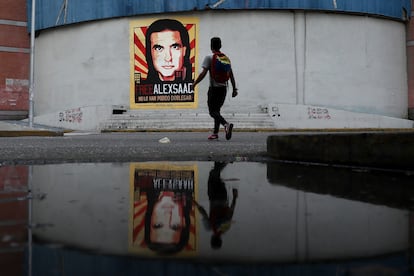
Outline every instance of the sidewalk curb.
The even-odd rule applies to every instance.
[[[0,131],[0,137],[13,137],[32,136],[63,136],[64,134],[64,132],[57,131],[39,130],[4,130]]]
[[[270,156],[279,160],[322,163],[329,164],[337,164],[399,169],[414,169],[414,131],[375,131],[365,132],[361,131],[353,132],[308,132],[286,133],[278,135],[270,135],[267,140],[267,151]]]

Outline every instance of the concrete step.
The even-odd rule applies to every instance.
[[[213,120],[208,113],[173,112],[165,112],[161,111],[157,112],[152,111],[150,112],[129,112],[121,114],[112,115],[110,119],[103,122],[100,126],[101,131],[128,130],[168,130],[191,129],[211,129],[213,126]],[[268,113],[222,113],[224,118],[235,125],[235,129],[251,130],[256,129],[274,129],[274,124]]]

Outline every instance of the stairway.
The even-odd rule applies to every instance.
[[[113,114],[110,119],[100,124],[101,131],[149,131],[172,130],[210,130],[213,126],[213,120],[210,116],[207,111],[200,113],[191,112],[187,110],[153,110],[149,111],[145,110],[129,110],[122,114]],[[274,129],[275,127],[272,120],[267,112],[255,111],[244,113],[236,113],[232,112],[222,113],[223,117],[228,121],[234,124],[236,130],[243,130],[250,131],[257,130]]]

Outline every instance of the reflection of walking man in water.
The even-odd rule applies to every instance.
[[[238,194],[237,188],[232,190],[233,196],[231,204],[229,207],[229,200],[226,187],[224,182],[221,178],[221,172],[227,164],[220,162],[215,162],[213,168],[210,172],[208,182],[208,193],[210,204],[210,214],[208,215],[205,209],[195,201],[194,202],[202,216],[206,226],[213,232],[211,239],[211,247],[215,249],[221,248],[222,242],[221,235],[225,233],[230,228]]]

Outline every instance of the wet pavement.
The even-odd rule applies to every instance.
[[[175,160],[180,161],[195,160],[222,160],[233,161],[242,159],[261,160],[267,156],[266,149],[267,138],[273,132],[245,132],[235,133],[230,141],[225,140],[224,135],[217,141],[207,141],[208,132],[148,132],[126,133],[97,133],[75,132],[66,134],[62,137],[4,137],[0,139],[0,164],[35,163],[88,162],[117,162]],[[163,138],[168,138],[168,143],[161,143]]]
[[[280,160],[273,159],[267,152],[267,137],[281,132],[235,132],[231,140],[208,141],[206,132],[170,132],[98,133],[74,132],[59,136],[47,136],[4,137],[0,139],[0,275],[269,275],[413,275],[413,247],[414,171],[407,169],[393,169],[338,164]]]
[[[411,275],[413,258],[413,240],[414,175],[408,172],[314,165],[302,165],[276,161],[256,162],[238,160],[233,162],[211,161],[106,162],[3,165],[0,169],[2,196],[0,200],[2,219],[0,226],[1,250],[3,275],[266,275]]]

